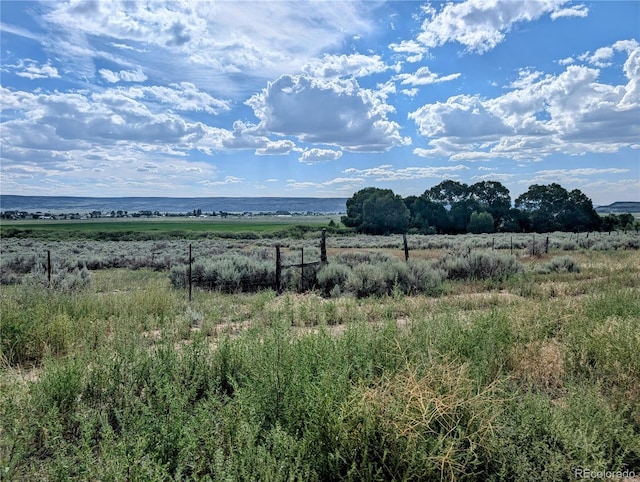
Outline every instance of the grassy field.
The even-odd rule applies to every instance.
[[[83,238],[94,239],[161,239],[194,238],[223,234],[240,235],[250,233],[265,234],[288,230],[295,226],[303,226],[317,229],[319,225],[326,225],[332,220],[339,221],[339,216],[307,216],[285,217],[270,216],[240,217],[231,216],[226,218],[186,218],[182,217],[170,218],[151,218],[109,219],[103,218],[84,220],[23,220],[1,221],[0,234],[4,237],[14,237],[59,240]]]
[[[439,294],[407,296],[401,293],[362,299],[346,296],[328,299],[314,292],[233,294],[196,290],[190,304],[185,291],[171,288],[166,271],[107,269],[91,272],[91,284],[79,290],[58,291],[27,284],[3,286],[0,296],[3,365],[0,369],[0,474],[4,480],[575,480],[587,473],[620,478],[640,473],[640,258],[639,250],[576,250],[569,254],[579,270],[556,272],[541,269],[560,252],[520,258],[525,271],[506,278],[444,282]],[[441,251],[411,252],[423,260],[442,255]]]

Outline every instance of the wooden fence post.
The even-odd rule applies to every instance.
[[[535,233],[532,234],[531,251],[531,256],[534,256],[535,254]]]
[[[405,261],[408,262],[409,258],[409,252],[407,239],[407,235],[405,234],[403,234],[403,243],[404,247]]]
[[[321,243],[320,247],[321,251],[321,263],[327,263],[326,241],[326,230],[324,227],[322,230],[321,239]]]
[[[192,300],[192,260],[193,262],[192,253],[192,245],[190,242],[189,247],[189,265],[188,272],[189,294],[189,302],[193,301]]]
[[[511,235],[510,240],[510,254],[513,255],[513,235]]]
[[[300,266],[301,270],[300,288],[300,292],[303,292],[304,272],[304,248],[301,248],[301,262]]]
[[[277,294],[281,293],[280,292],[281,267],[281,263],[280,244],[276,245],[276,260],[275,283],[275,289]]]
[[[48,285],[50,288],[51,284],[51,276],[52,272],[51,259],[51,253],[49,249],[47,252],[47,273]]]
[[[548,254],[549,246],[549,238],[547,235],[545,243],[545,254]]]

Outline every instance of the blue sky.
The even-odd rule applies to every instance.
[[[580,189],[598,205],[621,200],[640,201],[640,1],[569,2],[562,0],[473,0],[451,3],[404,1],[278,1],[135,2],[107,1],[1,1],[1,190],[2,194],[104,196],[287,196],[348,197],[366,186],[389,188],[401,196],[418,195],[447,178],[470,184],[483,180],[502,181],[514,199],[534,184],[559,183],[567,189]]]

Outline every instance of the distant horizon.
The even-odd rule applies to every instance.
[[[533,185],[560,184],[568,191],[579,189],[597,205],[608,205],[621,198],[640,200],[640,1],[496,0],[424,1],[394,0],[194,2],[92,2],[27,0],[0,2],[2,161],[0,165],[1,191],[14,195],[96,197],[204,197],[268,197],[347,198],[368,185],[391,190],[404,197],[418,195],[446,179],[471,185],[484,180],[500,181],[515,199]]]
[[[333,196],[324,197],[314,196],[190,196],[101,196],[49,195],[27,195],[5,194],[0,194],[0,199],[10,196],[24,198],[43,198],[82,199],[110,200],[127,199],[149,199],[190,200],[234,199],[284,199],[301,200],[306,199],[329,200],[347,200],[353,197]],[[635,203],[640,204],[640,200],[627,200],[614,201],[607,204],[599,204],[593,203],[594,207],[606,207],[614,204]],[[0,204],[0,209],[4,208]],[[512,202],[516,199],[512,198]]]
[[[280,198],[303,199],[347,199],[352,196],[278,196],[274,195],[256,196],[239,196],[234,195],[220,196],[134,196],[96,196],[74,195],[43,195],[39,194],[35,195],[26,194],[6,194],[2,193],[0,197],[8,196],[21,197],[36,197],[75,198],[100,199],[121,199],[130,198],[151,199],[155,198],[162,199],[213,199],[218,198],[222,199],[231,198],[271,198],[275,199]]]

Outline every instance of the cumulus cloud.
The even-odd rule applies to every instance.
[[[403,73],[394,77],[394,80],[399,80],[404,85],[420,86],[451,81],[457,79],[462,74],[457,73],[441,76],[430,71],[429,67],[425,66],[418,69],[415,73],[411,74]]]
[[[342,155],[343,152],[329,149],[312,148],[306,150],[302,152],[299,158],[299,161],[306,164],[315,164],[324,162],[333,161],[339,159]]]
[[[451,97],[445,101],[424,105],[408,115],[414,120],[421,135],[431,139],[429,149],[421,148],[413,152],[422,156],[447,156],[453,159],[502,157],[507,158],[537,160],[556,152],[575,155],[590,152],[614,152],[621,148],[633,146],[640,136],[640,47],[636,47],[629,54],[623,68],[628,83],[620,85],[598,83],[600,70],[578,65],[570,65],[558,75],[545,75],[523,71],[507,93],[497,97],[486,99],[478,96],[460,95]]]
[[[400,135],[400,126],[386,117],[395,109],[385,102],[384,94],[361,88],[355,79],[314,79],[305,74],[294,76],[284,74],[246,102],[253,109],[263,131],[286,136],[294,136],[304,142],[319,143],[340,146],[343,150],[370,152],[389,150],[392,146],[407,145],[410,141]]]
[[[231,107],[228,101],[215,98],[206,92],[201,91],[192,82],[182,82],[178,83],[173,83],[166,86],[149,86],[135,87],[127,91],[135,98],[139,92],[144,98],[158,103],[171,105],[174,109],[182,111],[203,111],[212,114],[218,114],[222,112],[230,110]]]
[[[198,122],[191,122],[173,113],[164,111],[154,112],[146,105],[124,90],[114,89],[92,94],[85,91],[77,92],[29,93],[1,88],[2,109],[12,111],[14,118],[8,118],[3,124],[3,140],[15,150],[41,149],[53,152],[65,152],[86,149],[96,146],[105,148],[130,144],[142,149],[175,153],[196,148],[207,137],[220,136],[220,131]]]
[[[570,16],[586,16],[589,10],[581,5],[566,9],[562,7],[568,0],[533,0],[529,1],[497,0],[489,2],[482,0],[468,0],[464,2],[450,2],[445,4],[438,10],[431,7],[423,9],[426,15],[420,32],[415,39],[405,41],[389,46],[396,52],[409,55],[412,61],[421,60],[423,55],[431,49],[452,42],[461,44],[468,51],[481,54],[493,49],[505,39],[506,35],[516,24],[534,21],[549,13],[555,18]]]
[[[618,41],[611,45],[599,48],[594,52],[586,52],[578,56],[578,60],[588,63],[596,67],[603,68],[611,66],[614,55],[618,52],[623,52],[630,54],[640,46],[640,45],[635,39]]]
[[[99,74],[108,82],[112,83],[116,83],[121,81],[126,82],[143,82],[147,80],[147,77],[142,70],[143,69],[138,68],[138,69],[131,71],[122,70],[118,72],[115,72],[108,69],[100,69]]]
[[[255,150],[256,155],[288,155],[291,151],[296,150],[296,145],[293,141],[289,140],[278,140],[274,141],[268,141],[264,147]]]
[[[391,165],[386,164],[373,168],[363,169],[349,168],[343,171],[346,174],[355,174],[367,178],[374,178],[375,181],[389,181],[410,180],[428,178],[453,178],[457,177],[456,172],[469,169],[463,165],[437,167],[431,166],[417,167],[395,168]]]
[[[320,59],[313,59],[302,68],[302,71],[308,74],[312,77],[328,78],[341,77],[365,77],[374,74],[383,72],[393,67],[386,64],[379,55],[365,55],[361,54],[337,55],[324,54]]]
[[[56,78],[61,78],[56,67],[52,66],[50,62],[44,65],[40,65],[37,61],[30,59],[21,59],[15,64],[5,64],[0,67],[0,70],[14,73],[18,76],[33,80],[37,79]]]

